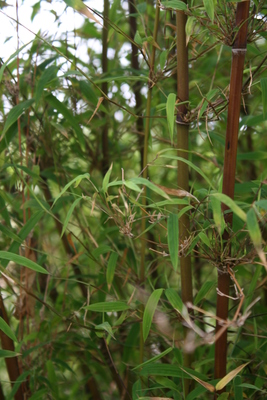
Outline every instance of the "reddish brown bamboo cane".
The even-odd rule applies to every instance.
[[[234,197],[235,175],[238,138],[240,109],[242,89],[242,82],[247,40],[247,32],[250,1],[244,1],[237,4],[236,17],[236,25],[239,29],[232,49],[232,62],[230,84],[230,89],[228,111],[225,150],[223,180],[223,187],[222,192],[233,199]],[[216,314],[218,318],[225,320],[228,318],[228,301],[230,276],[226,273],[222,273],[218,271],[218,290],[225,295],[217,294],[217,309]],[[227,330],[218,338],[215,344],[215,378],[223,378],[226,374],[227,352]],[[232,224],[232,213],[225,213],[225,220],[229,228]],[[225,241],[229,240],[229,231],[225,231],[224,238]],[[217,322],[216,327],[216,333],[223,327]],[[222,208],[223,212],[227,211],[226,205],[222,203]]]

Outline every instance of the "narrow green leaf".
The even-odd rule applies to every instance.
[[[175,118],[175,109],[176,95],[172,93],[171,92],[168,96],[166,105],[166,109],[167,119],[170,135],[171,143],[173,143],[174,122]]]
[[[250,236],[255,247],[257,249],[261,248],[262,243],[262,239],[260,230],[256,214],[253,208],[250,208],[247,214],[247,225]]]
[[[183,1],[175,0],[163,0],[165,1],[161,1],[161,5],[165,7],[166,8],[170,8],[176,10],[187,10],[187,6],[186,5]]]
[[[90,179],[90,174],[88,173],[84,173],[86,174],[79,175],[73,179],[68,183],[66,184],[62,190],[55,199],[53,203],[52,208],[58,200],[68,189],[71,186],[77,182],[81,182],[82,179]]]
[[[113,252],[113,249],[107,245],[100,245],[99,247],[93,250],[92,255],[96,258],[97,258],[101,255],[105,254],[109,252]]]
[[[203,0],[204,5],[205,9],[205,10],[211,21],[213,24],[214,18],[214,0]]]
[[[6,67],[10,61],[16,57],[17,57],[18,54],[27,46],[32,42],[32,40],[22,46],[11,55],[5,63],[3,63],[0,69],[0,83],[2,80],[3,74]]]
[[[109,291],[110,289],[110,288],[112,284],[115,271],[118,258],[118,254],[116,253],[112,253],[109,258],[106,275],[106,278]]]
[[[263,115],[265,119],[267,115],[267,78],[263,78],[260,80],[262,92],[262,97],[263,111]]]
[[[78,203],[82,200],[82,197],[80,197],[76,199],[73,203],[68,211],[66,218],[64,222],[61,234],[61,238],[62,237],[66,229],[73,212]]]
[[[254,292],[257,285],[257,283],[261,273],[262,267],[261,265],[256,265],[255,267],[255,271],[251,271],[252,273],[252,277],[248,291],[247,291],[244,303],[244,309],[245,311],[248,306],[251,301],[251,294],[252,296]]]
[[[6,120],[2,133],[2,136],[4,136],[7,131],[11,126],[11,125],[17,121],[19,117],[23,114],[23,112],[27,109],[34,103],[34,99],[30,99],[20,103],[12,108],[9,113]]]
[[[183,309],[183,304],[182,300],[178,294],[174,289],[170,288],[169,288],[165,290],[165,294],[168,300],[174,309],[177,309],[181,314]]]
[[[95,326],[95,329],[98,330],[106,331],[113,339],[115,339],[111,325],[107,322],[104,322],[100,324]]]
[[[110,167],[106,173],[103,179],[102,188],[105,194],[107,192],[109,181],[111,173],[113,166],[113,162]]]
[[[194,305],[196,305],[204,298],[205,298],[209,291],[214,287],[216,283],[212,281],[206,281],[201,287],[194,301]]]
[[[246,222],[246,214],[236,203],[236,202],[226,195],[221,193],[214,193],[209,196],[212,196],[216,198],[222,203],[223,203],[233,211],[242,221]]]
[[[14,262],[20,265],[24,266],[37,272],[43,273],[44,274],[48,274],[48,271],[31,260],[22,256],[12,253],[5,251],[0,251],[0,259],[2,259]]]
[[[182,378],[183,374],[178,365],[175,365],[160,363],[156,364],[149,364],[143,367],[139,374],[142,376],[152,375],[167,376],[178,377]]]
[[[162,154],[162,155],[159,156],[159,158],[166,158],[174,160],[181,161],[185,163],[193,169],[200,175],[201,175],[208,184],[210,187],[214,188],[211,182],[207,176],[202,172],[202,170],[193,163],[190,161],[182,157],[177,156],[167,155]]]
[[[6,396],[6,400],[14,400],[15,396],[16,393],[19,388],[23,382],[25,382],[27,377],[30,373],[27,371],[25,371],[19,376],[14,384],[10,393]]]
[[[119,301],[115,302],[105,302],[95,303],[84,307],[84,309],[97,312],[116,312],[123,311],[129,309],[129,307],[126,303]]]
[[[57,67],[53,65],[45,69],[40,78],[38,81],[35,92],[35,97],[36,105],[38,105],[38,103],[42,95],[44,89],[49,83],[52,80],[56,78],[58,70],[58,67]]]
[[[58,385],[58,382],[54,366],[52,360],[48,360],[46,363],[47,372],[48,376],[48,379],[54,393],[54,395],[57,399],[59,395]]]
[[[83,132],[76,118],[72,113],[69,108],[65,106],[65,104],[59,101],[56,97],[51,94],[50,94],[45,97],[45,98],[48,103],[60,113],[62,114],[69,123],[70,126],[72,127],[76,134],[81,146],[84,146],[85,142]]]
[[[124,181],[124,185],[127,187],[131,190],[138,191],[136,192],[141,192],[141,190],[138,185],[137,185],[133,182],[129,180],[125,180],[127,181]]]
[[[8,324],[5,321],[1,316],[0,319],[0,327],[1,331],[5,333],[6,335],[7,336],[15,342],[19,342],[18,341],[15,335]]]
[[[229,373],[217,383],[215,387],[216,387],[216,391],[220,391],[221,390],[237,375],[243,368],[249,364],[249,362],[246,363],[241,365],[233,370]]]
[[[44,213],[43,211],[39,211],[35,213],[34,213],[22,228],[18,234],[19,239],[20,237],[21,242],[16,241],[13,241],[8,250],[9,253],[17,253],[19,249],[20,245],[22,241],[26,239],[29,234],[34,228],[42,217]],[[9,260],[3,260],[1,263],[5,269],[8,264]]]
[[[219,93],[219,90],[217,89],[212,89],[212,90],[208,92],[199,113],[198,118],[200,119],[205,111],[206,111],[208,105],[211,100],[215,95]],[[210,0],[212,1],[214,0]]]
[[[163,291],[163,289],[156,289],[150,296],[147,303],[144,311],[143,322],[143,335],[144,341],[147,339],[150,329],[155,311],[159,300]]]
[[[202,242],[210,249],[211,249],[211,243],[206,233],[202,232],[200,232],[198,236],[199,236]]]
[[[21,354],[14,351],[4,350],[0,349],[0,358],[11,358],[16,357],[20,355],[21,355]]]
[[[170,347],[163,352],[144,362],[145,363],[140,364],[132,369],[132,371],[137,370],[135,369],[141,368],[146,365],[155,361],[156,361],[161,358],[170,353],[173,349],[173,347]]]
[[[134,183],[147,186],[148,188],[161,196],[169,200],[169,196],[160,188],[153,183],[148,180],[141,177],[138,177],[130,179],[130,181],[134,182]]]
[[[169,215],[167,224],[168,240],[168,246],[170,254],[171,261],[175,271],[177,270],[178,265],[178,261],[179,241],[179,223],[177,214],[171,214]]]
[[[210,199],[213,212],[213,218],[217,229],[220,235],[222,235],[224,231],[225,228],[225,224],[221,207],[221,202],[215,197],[211,197]]]
[[[165,66],[167,59],[168,54],[168,50],[165,50],[161,52],[160,57],[160,66],[161,70],[163,70]]]
[[[240,385],[242,382],[241,378],[238,374],[234,379],[233,384],[234,382],[234,399],[237,400],[243,400],[243,391],[241,386],[240,388]]]

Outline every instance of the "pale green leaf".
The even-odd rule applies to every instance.
[[[20,265],[24,266],[37,272],[43,273],[44,274],[48,274],[48,271],[42,267],[31,260],[27,258],[10,252],[4,251],[0,251],[0,259],[11,261]]]
[[[30,99],[20,103],[12,108],[9,113],[6,120],[2,133],[2,136],[5,135],[5,134],[9,128],[13,125],[23,113],[26,110],[34,103],[34,99]]]
[[[263,78],[260,80],[262,92],[262,100],[263,110],[263,114],[264,118],[266,117],[267,113],[267,78]]]
[[[61,238],[62,237],[66,229],[73,212],[78,203],[82,200],[82,197],[78,198],[73,202],[73,203],[68,211],[66,218],[64,222],[61,234]]]
[[[213,214],[213,216],[214,222],[219,233],[221,235],[223,234],[225,227],[225,223],[221,207],[221,203],[216,197],[212,196],[210,197]]]
[[[216,198],[222,203],[223,203],[228,207],[244,222],[246,222],[246,214],[237,204],[237,203],[228,196],[224,194],[220,193],[214,193],[209,196],[213,196]]]
[[[172,93],[171,92],[168,96],[166,105],[166,109],[167,119],[170,135],[171,143],[173,143],[174,124],[175,116],[175,109],[176,95]]]
[[[96,18],[94,15],[87,7],[83,2],[82,0],[64,0],[64,1],[66,4],[74,9],[88,18],[100,24],[100,23]]]
[[[68,189],[71,186],[77,182],[81,182],[82,179],[90,179],[90,174],[88,173],[84,173],[86,174],[79,175],[73,179],[68,183],[66,184],[62,190],[55,199],[52,206],[53,207],[58,200]]]
[[[253,208],[250,208],[247,214],[247,225],[250,236],[255,247],[257,249],[261,248],[262,243],[262,239],[260,230],[256,214]]]
[[[166,8],[170,8],[176,10],[187,10],[187,6],[186,5],[183,1],[175,0],[163,0],[165,1],[161,1],[161,5]]]
[[[179,223],[177,214],[171,214],[169,215],[167,224],[168,240],[168,245],[171,261],[174,269],[176,272],[178,265],[178,261],[179,241]]]
[[[102,188],[105,194],[107,192],[109,181],[111,173],[113,166],[113,162],[110,167],[106,173],[103,179]]]
[[[17,57],[18,54],[27,46],[32,42],[32,40],[22,46],[17,50],[9,57],[5,63],[3,63],[0,69],[0,83],[2,80],[3,74],[5,69],[10,61],[16,57]]]
[[[229,373],[216,384],[216,391],[219,391],[223,389],[238,373],[245,367],[250,363],[248,362],[244,364],[243,364],[235,369]]]
[[[177,309],[181,314],[183,309],[183,304],[182,300],[178,294],[174,289],[170,288],[169,288],[165,290],[165,294],[168,300],[174,309]]]
[[[8,324],[5,321],[1,316],[0,319],[0,327],[1,331],[5,333],[6,337],[7,336],[15,342],[19,342],[18,341],[15,335]]]
[[[156,289],[150,296],[147,303],[144,311],[143,322],[143,335],[144,341],[147,339],[151,326],[154,314],[159,300],[163,291],[163,289]]]
[[[213,24],[214,18],[214,0],[203,0],[204,5],[205,9],[205,10],[211,21]]]
[[[21,354],[14,351],[6,350],[4,350],[0,349],[0,358],[11,358],[16,357],[20,355],[21,355]]]
[[[201,287],[194,301],[194,305],[197,305],[202,299],[206,297],[209,291],[214,287],[216,283],[212,281],[206,281]]]
[[[36,84],[35,97],[36,105],[38,105],[38,103],[42,95],[44,88],[48,86],[49,82],[57,77],[58,67],[57,67],[53,65],[45,69],[38,81],[37,86]]]
[[[111,325],[107,322],[104,322],[100,324],[95,326],[95,329],[98,330],[106,331],[113,339],[115,339]]]
[[[112,284],[115,271],[118,258],[118,254],[116,253],[112,253],[109,258],[106,275],[106,278],[109,291],[110,289],[110,288]]]
[[[135,369],[141,368],[146,365],[150,363],[154,362],[168,354],[173,350],[173,347],[170,347],[161,353],[155,356],[141,364],[140,364],[132,369],[133,370],[137,370]]]

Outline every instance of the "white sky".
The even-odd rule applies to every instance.
[[[74,28],[79,28],[82,24],[85,18],[85,17],[79,14],[69,7],[65,12],[66,4],[63,0],[53,1],[50,3],[47,1],[41,1],[41,9],[32,22],[31,20],[32,6],[38,1],[34,0],[18,0],[19,8],[19,22],[25,26],[19,26],[19,30],[20,46],[32,40],[35,37],[26,29],[28,28],[36,33],[40,30],[42,34],[47,33],[54,35],[54,38],[59,38],[63,32],[72,32]],[[5,0],[11,5],[1,10],[0,15],[0,35],[1,39],[0,44],[0,56],[4,61],[17,50],[17,44],[16,23],[7,16],[9,16],[16,19],[16,0]],[[100,12],[103,10],[103,0],[89,0],[84,2],[90,7]],[[52,10],[56,11],[57,15],[61,16],[60,20],[61,24],[59,29],[58,27],[58,21],[55,21],[55,17],[51,12]],[[11,39],[4,43],[7,37],[11,37]]]

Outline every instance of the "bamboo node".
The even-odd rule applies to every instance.
[[[232,48],[232,53],[235,55],[239,55],[246,54],[247,49],[245,48]]]

